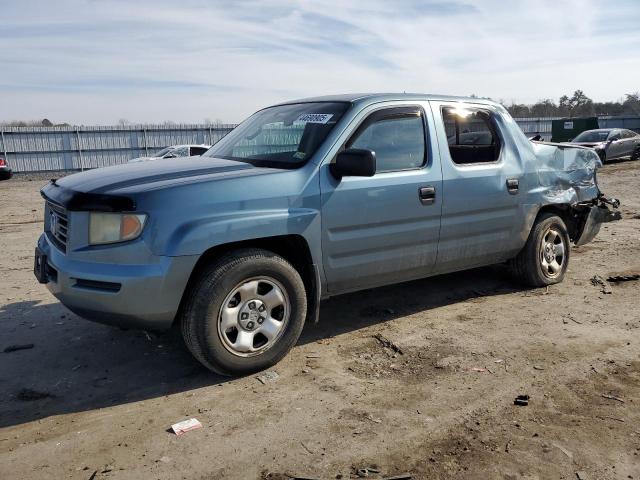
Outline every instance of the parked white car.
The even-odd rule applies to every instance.
[[[181,157],[199,156],[206,152],[211,146],[203,144],[201,145],[176,145],[167,147],[149,156],[143,157],[139,157],[129,160],[129,163],[134,163],[151,160],[166,159]]]

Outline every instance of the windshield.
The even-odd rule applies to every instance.
[[[161,157],[170,152],[172,148],[171,147],[167,147],[151,155],[151,156],[156,157]]]
[[[351,104],[343,102],[315,102],[276,106],[259,111],[242,123],[206,152],[203,156],[243,161],[259,166],[282,168],[296,168],[307,162],[319,147]]]
[[[601,142],[606,141],[610,131],[606,130],[602,131],[593,130],[595,131],[587,131],[583,132],[574,138],[573,142]]]

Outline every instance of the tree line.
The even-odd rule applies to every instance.
[[[581,90],[576,90],[571,97],[564,95],[560,97],[557,103],[550,99],[544,99],[530,105],[513,103],[506,106],[504,101],[501,102],[513,117],[519,118],[534,117],[580,117],[634,115],[640,115],[640,92],[626,94],[620,101],[610,102],[595,102]]]

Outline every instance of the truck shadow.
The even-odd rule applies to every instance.
[[[30,301],[22,301],[0,307],[0,351],[10,346],[34,344],[32,348],[0,353],[0,429],[56,415],[80,412],[186,392],[198,388],[233,381],[211,373],[194,360],[183,344],[177,327],[162,334],[132,330],[123,330],[86,321],[75,316],[58,303],[46,304]],[[418,312],[481,297],[505,294],[519,290],[502,267],[490,267],[425,279],[336,297],[323,302],[319,325],[306,325],[298,345],[310,343]]]

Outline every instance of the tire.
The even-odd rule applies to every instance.
[[[516,258],[511,261],[511,268],[515,276],[526,285],[532,287],[542,287],[562,282],[569,263],[570,253],[570,240],[567,228],[563,220],[558,216],[551,213],[543,213],[536,222],[525,245]]]
[[[636,146],[630,157],[631,160],[640,160],[640,145]]]
[[[196,359],[213,372],[224,375],[244,375],[268,368],[281,360],[296,343],[303,329],[307,307],[307,299],[304,284],[297,270],[285,259],[271,252],[260,249],[242,249],[224,255],[203,269],[188,292],[181,319],[181,329],[186,345]]]
[[[607,162],[607,156],[606,151],[602,150],[596,150],[596,152],[598,155],[603,165]]]

